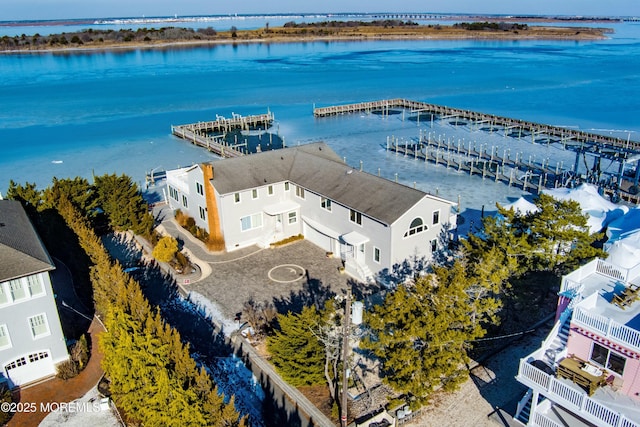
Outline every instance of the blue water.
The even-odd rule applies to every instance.
[[[518,190],[384,152],[387,137],[416,138],[421,130],[448,140],[486,144],[502,152],[507,149],[570,164],[574,155],[554,147],[534,145],[442,123],[418,125],[397,115],[384,118],[372,115],[314,119],[311,110],[317,106],[401,97],[557,125],[573,127],[640,141],[640,25],[636,23],[608,24],[616,30],[609,40],[589,42],[553,41],[397,41],[219,45],[211,47],[124,51],[7,54],[0,56],[0,189],[4,194],[10,179],[47,186],[52,178],[113,172],[130,174],[142,185],[145,173],[155,168],[172,168],[212,159],[209,154],[171,136],[170,125],[209,120],[222,115],[274,112],[277,122],[274,130],[290,145],[323,139],[350,163],[387,177],[454,200],[461,198],[463,208],[480,209],[519,195]]]

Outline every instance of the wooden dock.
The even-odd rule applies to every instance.
[[[403,99],[394,99],[374,101],[318,108],[314,108],[314,116],[319,118],[337,115],[365,112],[366,113],[379,112],[383,115],[387,114],[394,109],[401,109],[422,114],[429,113],[437,116],[467,120],[474,123],[482,123],[491,128],[497,130],[501,129],[508,130],[516,129],[525,130],[534,135],[544,134],[550,137],[558,138],[562,142],[569,144],[590,146],[596,144],[602,147],[607,147],[629,151],[636,154],[640,153],[640,142],[622,139],[617,137],[603,135],[516,119],[428,103]]]
[[[222,157],[237,157],[245,154],[241,148],[247,145],[243,143],[228,144],[225,140],[226,133],[236,130],[248,131],[258,129],[267,129],[274,123],[274,117],[273,113],[269,112],[265,114],[248,116],[241,116],[234,113],[232,118],[227,118],[219,116],[215,121],[199,122],[190,124],[171,126],[171,131],[173,135],[190,142]]]

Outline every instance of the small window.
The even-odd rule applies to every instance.
[[[293,211],[288,213],[288,222],[289,224],[293,224],[297,222],[297,215],[296,211]]]
[[[15,280],[10,280],[9,285],[11,296],[13,301],[21,300],[27,297],[26,291],[23,284],[22,280],[19,279]]]
[[[204,191],[202,183],[196,182],[196,190],[198,194],[203,195],[204,195]]]
[[[206,218],[205,209],[203,207],[199,207],[199,211],[200,217],[202,220],[206,220]]]
[[[30,295],[32,296],[36,296],[44,293],[44,290],[40,279],[40,275],[33,275],[27,277],[27,281]]]
[[[362,217],[361,213],[356,211],[352,209],[350,209],[350,221],[355,223],[359,225],[362,225]]]
[[[30,354],[28,357],[30,363],[36,362],[36,361],[44,359],[49,357],[49,353],[46,351],[42,351],[44,352],[39,352]]]
[[[435,225],[439,224],[439,220],[440,212],[439,210],[433,212],[433,220],[432,224]]]
[[[437,251],[437,239],[433,239],[432,241],[431,239],[431,252],[433,253]]]
[[[380,263],[380,249],[376,247],[374,247],[373,250],[373,258],[376,263]]]
[[[0,349],[4,349],[9,348],[12,346],[8,330],[6,325],[0,325]]]
[[[303,187],[297,186],[296,187],[296,196],[302,199],[306,198],[305,197],[305,192]]]
[[[626,357],[611,351],[607,348],[594,342],[593,345],[590,360],[605,368],[610,370],[620,375],[623,375],[624,369],[626,362]]]
[[[29,323],[33,339],[49,335],[49,329],[46,317],[47,316],[43,313],[29,318]]]
[[[5,366],[5,369],[8,371],[12,369],[26,365],[26,359],[25,357],[21,357],[10,363]]]
[[[290,183],[289,182],[285,182],[284,185],[284,187],[285,191],[289,191],[290,187]]]
[[[241,199],[240,197],[240,193],[239,192],[235,192],[237,193],[234,193],[234,202],[236,203],[240,203]]]
[[[176,201],[179,201],[179,196],[178,192],[174,187],[170,186],[169,187],[169,191],[171,198],[172,198]]]
[[[269,185],[268,188],[268,195],[270,196],[274,194],[274,192],[273,185]]]
[[[428,229],[426,225],[424,225],[422,218],[418,217],[411,222],[409,229],[403,234],[405,238],[422,232],[427,230]]]
[[[182,203],[185,208],[189,207],[188,206],[188,201],[186,195],[183,195],[182,198]]]
[[[258,197],[258,190],[256,189],[252,189],[252,199],[257,199]]]
[[[332,210],[331,201],[332,200],[322,197],[321,200],[321,207],[326,210],[330,212]]]
[[[5,283],[0,283],[0,304],[5,304],[10,301],[9,300],[7,292],[5,287]]]

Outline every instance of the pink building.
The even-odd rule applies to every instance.
[[[629,269],[614,262],[597,259],[563,277],[562,281],[555,325],[539,349],[521,360],[517,380],[529,389],[518,405],[515,419],[529,426],[551,427],[584,426],[640,427],[640,300],[640,263]]]

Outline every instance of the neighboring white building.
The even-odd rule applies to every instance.
[[[49,272],[55,269],[54,265],[20,203],[16,201],[0,200],[0,291],[0,382],[6,382],[12,387],[23,385],[55,374],[57,364],[65,361],[69,358],[50,281]]]
[[[185,211],[196,220],[196,224],[224,238],[226,250],[230,251],[252,245],[267,247],[272,243],[299,234],[323,249],[343,258],[348,273],[362,280],[369,280],[377,273],[415,256],[425,256],[429,259],[438,247],[440,236],[456,226],[455,203],[350,167],[324,143],[314,143],[183,168],[167,172],[168,200],[171,207]]]

